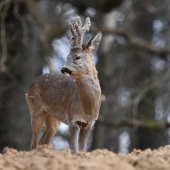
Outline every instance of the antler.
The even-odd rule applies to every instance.
[[[88,16],[86,19],[86,23],[85,23],[83,28],[82,25],[80,17],[78,15],[76,23],[74,26],[73,28],[73,26],[70,22],[69,27],[70,31],[71,29],[72,36],[70,40],[71,48],[71,49],[76,48],[81,48],[82,50],[83,36],[86,31],[89,31],[89,27],[91,26],[90,19]]]

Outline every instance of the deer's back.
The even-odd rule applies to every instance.
[[[40,76],[32,82],[27,93],[27,99],[29,107],[32,107],[30,101],[34,100],[39,102],[39,106],[42,107],[44,108],[42,109],[49,111],[49,112],[64,111],[65,108],[69,108],[69,105],[71,105],[72,96],[74,96],[75,86],[75,79],[71,77],[67,77],[61,74],[54,73],[50,73],[48,74],[44,74]],[[70,102],[69,100],[70,98]]]

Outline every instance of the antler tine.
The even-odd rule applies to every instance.
[[[73,37],[74,35],[75,37],[76,33],[75,29],[74,29],[72,24],[70,22],[69,24],[69,28],[72,34]]]
[[[80,17],[78,15],[77,20],[75,26],[75,27],[74,29],[72,24],[69,24],[69,27],[71,31],[72,35],[70,42],[71,44],[71,48],[82,48],[83,38],[84,33],[87,31],[89,31],[89,27],[91,26],[90,19],[88,16],[86,19],[86,23],[85,23],[83,28],[82,25]]]
[[[88,16],[86,19],[86,22],[83,28],[82,29],[84,33],[87,31],[89,31],[91,25],[90,18]]]
[[[84,27],[82,27],[81,20],[79,16],[78,15],[77,20],[75,27],[78,34],[78,41],[79,45],[83,46],[82,45],[83,41],[83,36],[86,31],[89,31],[89,27],[91,26],[90,19],[88,16],[86,19],[86,24],[85,22]]]
[[[70,40],[71,47],[76,46],[77,33],[73,27],[73,26],[70,22],[69,24],[69,28],[72,34],[72,36]]]
[[[78,15],[76,23],[81,29],[82,25],[81,20],[79,16]]]

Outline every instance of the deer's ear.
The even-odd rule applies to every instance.
[[[87,49],[91,52],[98,48],[99,45],[101,41],[102,35],[102,33],[101,32],[97,32],[96,36],[95,34],[91,39],[90,38],[86,45]]]

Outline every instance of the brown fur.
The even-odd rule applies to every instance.
[[[27,101],[30,109],[32,130],[33,130],[33,137],[31,147],[31,149],[36,149],[38,144],[38,138],[40,132],[43,124],[45,121],[45,130],[39,142],[39,144],[49,144],[58,127],[61,121],[69,125],[69,129],[71,145],[71,149],[72,153],[78,152],[78,146],[80,151],[86,151],[87,138],[93,124],[98,117],[101,100],[101,91],[98,79],[93,57],[90,51],[91,49],[95,50],[98,46],[95,45],[96,42],[99,45],[101,38],[101,33],[97,33],[93,38],[96,38],[92,44],[92,39],[82,48],[72,48],[67,58],[67,62],[63,68],[66,68],[72,71],[68,78],[62,74],[52,73],[42,75],[35,80],[30,86],[28,91],[26,95]],[[75,60],[76,55],[80,57],[80,60]]]

